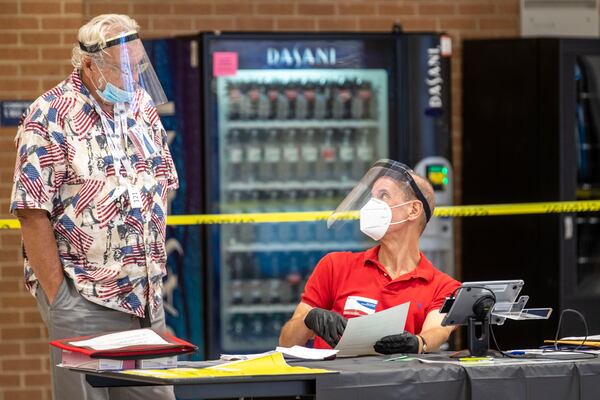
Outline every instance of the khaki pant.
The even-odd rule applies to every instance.
[[[136,329],[141,328],[143,320],[133,315],[107,308],[88,301],[77,292],[69,278],[65,277],[56,296],[53,304],[49,306],[48,301],[42,289],[38,287],[36,298],[41,315],[48,329],[51,340],[94,334],[103,332]],[[87,383],[84,374],[55,366],[61,361],[61,350],[51,346],[52,386],[54,400],[138,400],[145,399],[175,400],[172,386],[125,387],[117,388],[94,388]],[[152,329],[162,332],[166,327],[164,317],[164,312],[161,306],[157,319],[152,321]]]

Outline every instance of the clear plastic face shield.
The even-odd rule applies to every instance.
[[[120,34],[107,40],[104,46],[79,43],[81,49],[94,55],[93,61],[98,68],[100,75],[96,89],[99,96],[107,103],[128,103],[133,107],[135,102],[142,98],[145,92],[149,95],[156,107],[167,102],[166,96],[137,32],[133,31]]]
[[[344,224],[355,218],[359,213],[361,231],[375,240],[381,239],[390,225],[401,223],[405,221],[392,221],[392,210],[413,202],[414,200],[406,199],[404,186],[408,186],[417,199],[422,203],[427,222],[431,216],[431,208],[422,192],[411,175],[412,171],[407,165],[388,159],[381,159],[374,163],[363,177],[329,217],[327,221],[328,228],[339,228]]]

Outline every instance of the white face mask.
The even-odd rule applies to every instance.
[[[392,213],[391,209],[399,207],[414,202],[411,201],[396,205],[392,207],[382,200],[375,198],[371,198],[360,210],[360,230],[362,232],[376,241],[380,240],[388,230],[389,226],[406,222],[408,219],[396,222],[391,222],[392,218]]]

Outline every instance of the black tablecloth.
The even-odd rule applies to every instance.
[[[222,398],[290,396],[316,397],[317,399],[372,400],[400,399],[487,400],[503,399],[520,400],[600,400],[600,359],[571,362],[558,362],[511,365],[492,364],[488,365],[425,364],[415,359],[408,361],[385,361],[389,356],[372,357],[344,358],[327,361],[290,361],[290,364],[339,371],[339,374],[290,376],[232,377],[167,380],[159,378],[144,378],[112,372],[87,372],[102,386],[149,384],[173,384],[177,394],[186,399],[199,398]],[[426,355],[421,357],[439,359],[440,355]]]
[[[301,362],[293,364],[330,369],[340,371],[339,375],[317,377],[316,398],[323,399],[400,399],[404,400],[438,398],[446,400],[479,399],[491,400],[498,399],[525,399],[529,400],[572,399],[600,400],[600,360],[538,364],[516,365],[486,365],[465,367],[460,365],[444,364],[425,364],[416,360],[384,362],[385,357],[362,357],[318,362]]]

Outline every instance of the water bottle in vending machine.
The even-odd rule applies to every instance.
[[[277,169],[282,160],[281,159],[281,148],[278,139],[278,129],[270,129],[267,134],[268,135],[263,148],[263,155],[264,161],[259,165],[260,173],[260,181],[269,182],[276,179],[276,175]]]
[[[297,223],[296,238],[299,243],[307,243],[315,240],[315,221],[305,221]],[[299,196],[300,204],[302,204],[300,208],[301,211],[315,211],[315,206],[316,192],[313,190],[307,190],[303,195]]]
[[[352,97],[352,92],[350,87],[351,83],[347,80],[343,79],[338,81],[336,85],[333,90],[332,107],[332,119],[346,119],[350,117],[350,108]]]
[[[307,103],[306,119],[315,119],[315,105],[316,91],[314,82],[307,81],[302,87],[304,97]]]
[[[300,148],[300,161],[298,164],[298,178],[301,180],[312,180],[316,178],[314,174],[315,170],[315,166],[318,160],[319,155],[318,152],[318,148],[315,142],[316,140],[315,129],[309,128],[302,132],[306,136],[301,139],[302,144]]]
[[[260,142],[260,132],[257,128],[250,131],[250,136],[245,148],[245,152],[243,174],[243,180],[246,182],[253,182],[259,179],[259,166],[262,161],[262,150]]]
[[[255,213],[260,212],[259,203],[259,192],[253,191],[248,194],[241,193],[240,201],[245,205],[239,208],[239,212],[246,213]],[[256,239],[257,233],[256,224],[250,223],[242,223],[239,228],[239,236],[242,243],[248,244],[254,242]]]
[[[263,314],[257,312],[256,313],[250,314],[248,323],[249,327],[249,333],[248,340],[252,342],[257,341],[261,341],[264,339],[265,329],[263,318]]]
[[[373,86],[370,82],[366,84],[364,97],[368,99],[368,108],[366,118],[373,120],[378,119],[378,107],[376,93]]]
[[[316,164],[316,170],[315,177],[317,180],[324,181],[329,180],[334,178],[333,171],[333,166],[337,159],[336,149],[333,143],[334,139],[334,128],[326,128],[324,131],[324,140],[320,147],[319,158]]]
[[[268,283],[267,292],[267,302],[271,304],[277,304],[281,303],[282,295],[281,289],[282,283],[282,274],[279,257],[277,253],[271,252],[269,257],[270,265],[269,279]]]
[[[300,299],[300,285],[302,282],[302,277],[300,269],[298,263],[298,257],[296,253],[286,253],[290,255],[288,257],[287,272],[286,281],[290,288],[289,293],[289,302],[294,303],[298,302]]]
[[[316,91],[314,100],[313,115],[314,120],[322,120],[328,117],[328,94],[329,90],[326,86],[327,82],[325,80],[321,80],[318,85]]]
[[[249,94],[250,89],[250,85],[246,83],[239,84],[240,90],[239,114],[241,120],[247,120],[252,118],[253,111],[253,107],[252,100]]]
[[[263,299],[263,290],[261,268],[260,263],[260,259],[257,254],[250,254],[247,258],[248,263],[247,268],[249,272],[247,282],[249,290],[248,291],[251,304],[258,304],[262,303]]]
[[[226,159],[228,171],[228,181],[233,182],[240,181],[242,177],[243,150],[242,137],[242,131],[235,129],[229,131],[226,149]]]
[[[242,304],[244,301],[244,286],[243,282],[244,272],[244,267],[243,263],[242,256],[238,254],[232,254],[230,258],[230,262],[231,294],[231,304],[236,305]]]
[[[289,112],[290,102],[285,92],[283,84],[278,84],[278,92],[276,104],[276,109],[275,118],[279,120],[283,120],[287,119]]]
[[[267,198],[261,198],[262,205],[261,212],[267,213],[280,211],[279,207],[281,199],[281,193],[276,190],[272,190],[267,193],[263,192],[263,196]],[[258,234],[258,241],[265,244],[270,245],[276,241],[276,233],[275,229],[277,224],[272,222],[266,222],[257,224]]]
[[[354,91],[351,102],[350,111],[351,118],[355,120],[363,119],[365,114],[365,101],[364,96],[361,96],[361,87],[365,84],[359,79],[354,82]]]
[[[289,102],[289,107],[287,111],[287,119],[295,119],[296,102],[299,94],[297,83],[293,81],[287,83],[285,90],[285,94]]]
[[[283,145],[283,156],[278,166],[277,176],[280,181],[286,182],[297,179],[297,170],[300,159],[300,152],[297,140],[297,130],[292,128],[285,131],[284,136],[285,137]]]
[[[248,321],[246,316],[242,314],[234,314],[229,317],[228,326],[228,332],[230,336],[234,339],[240,340],[245,338],[246,334],[246,328],[248,325]]]
[[[281,222],[277,224],[279,228],[278,233],[279,233],[277,238],[280,242],[285,243],[290,243],[294,239],[295,235],[296,228],[297,222]],[[298,211],[297,196],[297,191],[294,190],[290,190],[285,193],[283,209],[284,212],[294,212]]]
[[[305,120],[308,116],[308,100],[306,97],[306,83],[307,82],[303,81],[298,88],[297,92],[297,96],[295,102],[295,112],[294,110],[295,119],[300,120]]]
[[[236,213],[241,211],[242,199],[242,192],[237,190],[233,190],[228,193],[226,201],[221,204],[221,213]],[[229,245],[235,245],[238,241],[242,241],[239,230],[225,228],[223,231],[223,236],[229,243]]]
[[[376,110],[374,107],[376,103],[372,92],[371,85],[368,81],[364,81],[358,80],[356,83],[355,92],[352,99],[351,113],[353,119],[376,119]]]
[[[229,81],[227,84],[227,96],[228,104],[227,102],[228,110],[228,120],[238,120],[240,117],[240,109],[241,93],[240,88],[235,82]]]
[[[372,141],[375,139],[368,128],[363,128],[359,130],[359,140],[356,141],[356,156],[353,163],[352,174],[353,178],[357,180],[361,179],[368,169],[373,161],[374,163],[375,153]]]
[[[353,138],[353,128],[344,128],[342,132],[342,139],[339,145],[338,157],[335,163],[334,172],[334,178],[346,181],[351,178],[352,170],[352,164],[355,158],[354,151],[354,146],[352,142]]]
[[[261,85],[259,89],[259,94],[257,102],[257,110],[256,115],[259,120],[264,120],[268,119],[270,115],[271,105],[267,94],[265,85]]]
[[[250,102],[250,110],[248,115],[248,119],[252,119],[253,120],[259,117],[258,113],[259,113],[260,98],[261,94],[259,86],[257,82],[251,82],[248,86],[247,96]]]
[[[345,92],[343,88],[343,83],[340,79],[333,88],[332,92],[331,105],[331,115],[333,119],[339,120],[344,118],[345,108],[346,102],[346,98]]]
[[[277,109],[278,105],[279,87],[277,81],[271,81],[267,86],[267,97],[269,101],[269,119],[273,119],[277,118]]]

